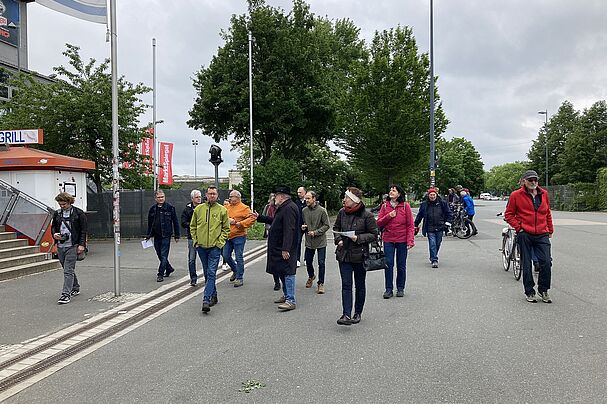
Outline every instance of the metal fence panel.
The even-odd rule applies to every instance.
[[[155,204],[154,191],[150,190],[130,190],[120,192],[120,229],[122,238],[142,238],[147,232],[147,218],[150,207]],[[88,208],[87,216],[89,223],[89,236],[96,238],[113,238],[112,217],[112,206],[113,200],[111,190],[100,194],[88,193]],[[187,203],[191,201],[190,194],[191,190],[183,189],[164,190],[166,201],[175,207],[179,219]],[[229,190],[221,189],[219,193],[219,202],[221,203],[229,196]],[[201,190],[204,198],[204,190]]]

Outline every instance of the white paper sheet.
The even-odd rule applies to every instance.
[[[343,232],[333,231],[333,233],[341,235],[347,237],[351,237],[355,235],[355,231],[347,231]]]
[[[154,241],[153,238],[149,238],[151,239],[145,240],[145,239],[141,241],[142,248],[145,249],[152,247],[154,245]]]

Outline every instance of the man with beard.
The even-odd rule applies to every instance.
[[[527,302],[534,303],[538,302],[535,296],[535,284],[531,268],[532,254],[533,249],[539,262],[538,293],[543,302],[548,303],[552,302],[548,292],[551,282],[551,238],[554,230],[552,220],[548,192],[538,185],[538,174],[532,170],[527,170],[523,176],[523,185],[517,190],[511,193],[505,212],[505,219],[515,230],[517,234],[517,240],[520,250],[524,290]]]

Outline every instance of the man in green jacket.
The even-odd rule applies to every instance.
[[[326,248],[327,243],[326,234],[330,227],[327,211],[317,202],[317,197],[315,191],[308,191],[305,195],[304,199],[307,206],[302,210],[303,220],[302,230],[305,235],[305,261],[309,277],[306,283],[306,288],[310,288],[315,280],[315,273],[313,263],[315,252],[318,251],[318,256],[319,276],[317,286],[317,294],[325,294],[324,284],[325,270]]]
[[[221,249],[224,245],[230,233],[230,227],[227,209],[217,202],[218,196],[218,191],[216,187],[209,186],[206,193],[207,202],[197,205],[194,210],[190,224],[190,230],[193,244],[201,260],[205,278],[205,286],[203,298],[202,311],[206,313],[210,311],[210,307],[217,303],[216,274],[221,254]]]

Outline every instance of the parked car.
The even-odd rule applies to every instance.
[[[488,200],[490,200],[491,196],[491,194],[489,193],[481,193],[479,197],[479,199]]]

